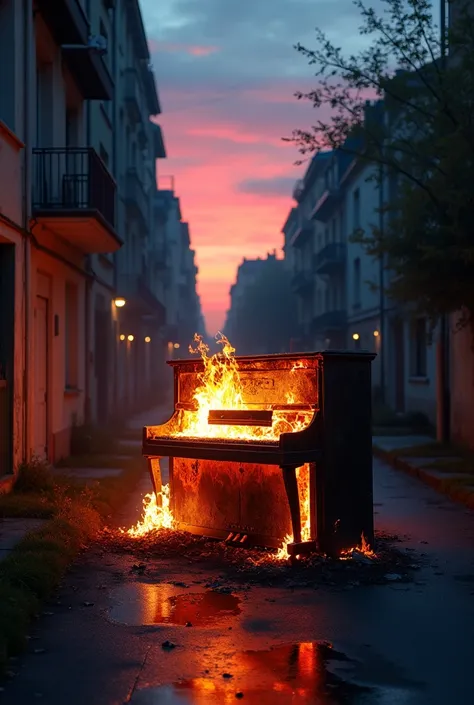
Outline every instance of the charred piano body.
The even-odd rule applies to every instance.
[[[243,390],[244,410],[210,409],[207,418],[210,438],[191,436],[178,430],[183,427],[182,419],[196,408],[195,395],[203,370],[203,362],[194,360],[173,361],[175,410],[170,420],[161,426],[144,427],[143,453],[148,459],[155,491],[160,492],[161,482],[158,458],[169,457],[171,509],[179,527],[191,532],[240,544],[280,547],[286,536],[294,536],[287,552],[294,555],[317,550],[332,555],[359,544],[362,534],[370,544],[373,539],[372,451],[371,422],[371,363],[375,356],[366,352],[327,351],[318,353],[279,355],[236,358]],[[260,437],[249,437],[248,428],[259,429]],[[231,426],[237,432],[228,437]]]

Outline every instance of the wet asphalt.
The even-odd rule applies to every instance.
[[[3,683],[0,702],[9,705],[125,705],[224,705],[240,701],[252,705],[466,705],[474,703],[474,514],[442,497],[418,481],[374,459],[376,527],[402,538],[401,549],[410,551],[422,561],[413,583],[354,587],[346,591],[331,589],[287,589],[270,585],[220,594],[205,588],[214,575],[182,557],[157,562],[144,576],[132,571],[134,556],[104,554],[99,547],[86,553],[66,578],[60,593],[32,628],[29,653],[11,665],[10,678]],[[120,519],[124,524],[135,519],[140,502],[135,501]],[[148,480],[144,478],[140,493],[148,490]]]

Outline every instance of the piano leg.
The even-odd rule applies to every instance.
[[[160,457],[148,457],[147,460],[148,468],[150,476],[152,482],[153,490],[155,493],[157,506],[161,506],[162,500],[161,494],[162,490],[162,483],[160,461]]]
[[[301,543],[301,521],[299,497],[298,486],[296,474],[296,467],[282,467],[284,483],[289,504],[293,533],[293,543]]]

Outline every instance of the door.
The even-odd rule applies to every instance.
[[[40,458],[47,458],[48,450],[47,434],[48,430],[48,398],[47,394],[48,382],[48,299],[37,295],[34,316],[35,383],[34,390],[35,397],[34,410],[34,454]]]

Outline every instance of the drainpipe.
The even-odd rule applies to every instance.
[[[32,26],[32,9],[30,0],[24,0],[23,5],[24,19],[23,86],[23,126],[25,147],[23,165],[23,192],[22,196],[23,224],[24,232],[29,231],[29,219],[31,192],[31,125],[30,92],[29,87],[31,52]],[[24,461],[29,461],[30,449],[29,438],[30,430],[29,407],[30,372],[29,365],[32,360],[29,349],[30,343],[30,315],[31,281],[31,249],[29,239],[24,233],[23,238],[24,315],[24,364],[23,387],[23,455]]]

